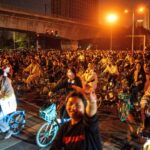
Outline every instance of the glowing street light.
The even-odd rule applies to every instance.
[[[113,23],[117,21],[118,20],[118,16],[115,14],[111,14],[106,17],[108,18],[106,18],[109,23]]]
[[[110,38],[110,50],[112,50],[112,24],[113,24],[118,20],[118,16],[115,14],[109,14],[106,18],[108,23],[111,25],[111,29]]]
[[[125,9],[124,12],[126,14],[130,11],[127,9]]]
[[[139,13],[143,13],[145,9],[144,7],[140,7],[138,10]]]

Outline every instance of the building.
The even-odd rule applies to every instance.
[[[74,20],[77,21],[84,22],[92,24],[94,24],[98,22],[98,15],[99,1],[97,0],[51,0],[51,15],[57,17],[68,19]]]
[[[0,0],[0,5],[2,6],[16,10],[18,10],[26,12],[30,12],[35,13],[41,15],[49,16],[66,19],[68,20],[79,21],[84,23],[88,23],[92,24],[97,22],[98,8],[98,6],[99,0],[29,0]]]
[[[0,27],[2,31],[6,30],[26,32],[32,32],[35,36],[39,35],[44,37],[43,43],[46,43],[46,38],[51,38],[65,40],[70,40],[68,45],[72,44],[77,43],[78,40],[94,38],[101,36],[101,32],[100,27],[98,23],[99,0],[0,0]],[[15,44],[15,39],[14,41],[12,37],[12,42],[13,40]],[[48,45],[46,44],[40,44],[43,45]]]
[[[143,21],[144,20],[143,24],[144,28],[148,29],[149,31],[150,29],[150,8],[147,8],[145,13],[144,17]]]

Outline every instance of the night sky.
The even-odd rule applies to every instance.
[[[150,4],[150,0],[99,0],[101,4],[105,4],[103,5],[107,4],[111,4],[116,5],[117,4],[124,5],[128,5],[129,6],[133,4],[143,3],[146,4]]]
[[[150,0],[99,0],[100,2],[100,8],[102,9],[107,7],[112,8],[121,8],[119,9],[123,8],[128,7],[130,8],[131,7],[135,7],[139,5],[143,5],[150,6]]]
[[[122,25],[127,24],[127,26],[131,24],[131,21],[132,9],[136,10],[137,8],[142,6],[148,8],[150,8],[150,0],[99,0],[100,4],[99,9],[99,17],[101,18],[100,22],[102,22],[99,24],[103,23],[104,18],[106,18],[106,14],[109,13],[115,13],[119,15],[119,22],[120,20],[119,24]],[[128,15],[125,15],[124,10],[126,9],[130,10],[129,11]],[[139,17],[143,17],[141,16],[139,15]]]

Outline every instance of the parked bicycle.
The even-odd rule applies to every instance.
[[[132,107],[130,100],[130,95],[127,93],[120,92],[118,95],[118,101],[117,105],[118,107],[118,111],[119,117],[122,122],[126,120],[130,111]]]
[[[40,108],[39,113],[40,117],[45,121],[38,130],[36,136],[36,142],[39,147],[46,147],[50,145],[53,141],[61,125],[67,121],[71,120],[69,119],[60,119],[58,112],[60,108],[57,104],[57,100],[56,99],[51,97],[49,104],[47,104]]]

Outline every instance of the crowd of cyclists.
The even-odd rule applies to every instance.
[[[14,51],[4,51],[0,53],[0,66],[4,72],[4,76],[7,76],[11,79],[15,89],[15,93],[18,90],[16,85],[20,84],[20,81],[24,84],[25,88],[30,91],[33,86],[35,90],[38,88],[40,89],[40,94],[46,94],[49,96],[61,89],[66,89],[67,94],[75,88],[72,87],[77,86],[86,90],[87,94],[92,88],[98,94],[104,95],[102,98],[102,102],[107,98],[104,94],[106,94],[110,87],[111,82],[111,92],[117,94],[121,92],[127,93],[131,96],[130,100],[132,107],[127,117],[127,121],[129,126],[129,130],[131,134],[137,133],[137,128],[141,132],[146,128],[145,123],[146,117],[145,113],[145,109],[150,102],[150,52],[146,52],[144,53],[140,51],[133,54],[129,51],[121,51],[87,50],[66,51],[58,50],[42,50],[38,51],[30,50],[22,50],[18,51],[12,50]],[[135,114],[134,106],[137,102],[140,106],[141,110],[140,117],[141,117],[140,122],[136,122],[133,114],[133,110]],[[114,100],[117,104],[117,95]],[[109,98],[107,100],[109,103]],[[63,111],[64,114],[64,108]]]

